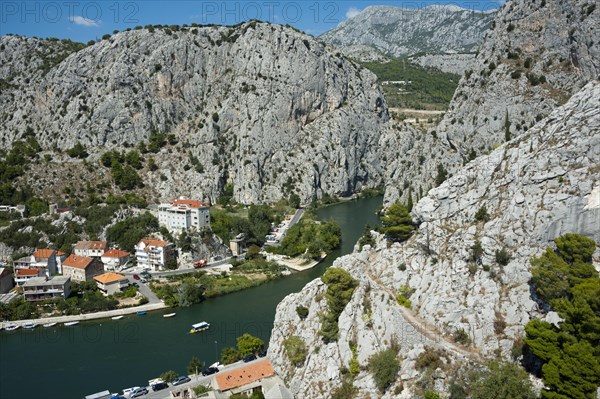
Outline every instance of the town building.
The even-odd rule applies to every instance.
[[[24,269],[41,269],[48,277],[58,273],[57,262],[56,255],[57,251],[52,249],[36,249],[32,255],[18,259],[14,263],[15,270]]]
[[[94,277],[99,290],[106,296],[115,294],[123,291],[129,287],[129,280],[123,275],[116,273],[112,272],[108,272]]]
[[[91,257],[96,257],[100,258],[108,249],[108,243],[105,241],[78,241],[74,246],[74,254],[78,256]]]
[[[70,295],[71,289],[71,280],[69,277],[61,276],[55,276],[53,277],[38,277],[31,279],[24,283],[23,287],[23,293],[25,301],[33,301],[46,300],[56,298],[61,298],[66,299]]]
[[[30,279],[40,277],[46,275],[41,269],[33,268],[22,268],[16,270],[15,277],[15,281],[18,286],[21,286]]]
[[[0,268],[0,294],[3,294],[9,292],[13,287],[14,286],[12,273],[6,268]]]
[[[104,265],[105,270],[119,270],[123,267],[129,262],[130,258],[130,253],[128,252],[116,249],[110,249],[101,256],[101,260]]]
[[[173,244],[161,240],[150,238],[144,238],[135,246],[136,256],[138,266],[156,271],[164,269],[167,264],[167,262],[175,256]]]
[[[232,394],[251,394],[254,389],[262,387],[262,381],[270,377],[275,376],[275,372],[270,361],[266,359],[248,364],[230,371],[225,371],[215,375],[212,385],[215,389],[221,392],[229,392]]]
[[[56,260],[57,272],[58,274],[62,274],[62,264],[66,259],[68,256],[68,254],[64,252],[60,251],[57,251],[56,254]]]
[[[63,263],[62,268],[63,276],[71,278],[73,282],[82,282],[91,280],[96,276],[104,273],[104,268],[102,262],[97,258],[73,255],[70,255]]]
[[[206,227],[210,227],[210,218],[209,205],[197,200],[186,199],[182,197],[171,202],[158,205],[158,215],[159,225],[167,228],[169,232],[177,234],[185,230],[195,229],[200,230]]]

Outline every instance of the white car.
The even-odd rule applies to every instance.
[[[123,389],[123,395],[128,398],[132,396],[130,395],[135,391],[141,387],[136,386],[136,387],[129,388]]]

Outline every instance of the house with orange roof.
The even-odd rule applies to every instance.
[[[57,259],[56,257],[57,251],[53,249],[36,249],[32,255],[18,259],[14,263],[15,269],[29,269],[33,268],[42,270],[45,275],[49,277],[50,276],[58,273],[57,263]]]
[[[45,276],[44,270],[36,268],[20,268],[15,271],[15,281],[18,286],[22,286],[24,283],[33,278]]]
[[[94,277],[94,279],[99,289],[105,296],[112,295],[119,292],[123,291],[129,287],[129,280],[124,275],[112,272],[108,272]]]
[[[130,254],[129,252],[116,249],[110,249],[101,256],[101,260],[104,265],[105,270],[119,270],[129,262],[130,258]]]
[[[210,220],[209,205],[197,200],[189,199],[181,197],[170,202],[158,205],[158,213],[159,225],[167,228],[172,233],[178,234],[185,230],[193,229],[200,230],[210,226]]]
[[[73,254],[66,258],[62,265],[63,276],[70,277],[73,282],[82,282],[92,280],[94,277],[104,273],[104,268],[102,262],[97,258],[81,256]]]
[[[156,271],[163,270],[169,261],[176,260],[174,244],[165,241],[152,238],[143,238],[135,247],[135,251],[138,266]]]
[[[74,254],[79,256],[90,257],[95,257],[100,258],[108,249],[108,243],[105,241],[78,241],[74,246]]]
[[[221,392],[231,391],[231,393],[240,393],[245,394],[250,393],[255,389],[261,387],[264,380],[275,376],[275,372],[270,361],[266,359],[254,362],[241,367],[228,371],[221,372],[215,375],[212,385],[215,389]]]

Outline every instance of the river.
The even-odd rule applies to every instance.
[[[195,355],[208,365],[216,361],[218,353],[226,346],[235,346],[236,338],[246,332],[259,336],[268,344],[277,304],[289,293],[298,292],[306,283],[318,277],[340,256],[350,253],[367,224],[376,225],[378,221],[375,212],[382,202],[382,196],[345,202],[320,209],[316,212],[321,220],[335,219],[342,229],[342,245],[315,268],[275,280],[254,288],[207,300],[191,307],[149,313],[144,316],[130,315],[119,321],[103,320],[84,322],[72,327],[38,328],[32,330],[0,331],[0,399],[33,398],[81,398],[88,394],[108,389],[113,393],[128,387],[147,385],[147,381],[170,369],[183,374],[191,357]],[[209,330],[200,334],[188,334],[190,324],[206,321],[212,325]],[[175,317],[166,319],[161,316],[174,311],[178,313]]]

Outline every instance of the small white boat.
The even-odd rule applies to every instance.
[[[64,326],[73,326],[79,324],[79,321],[71,321],[73,322],[68,322],[64,323]]]
[[[123,318],[124,317],[123,315],[119,315],[119,316],[112,317],[112,320],[119,320]]]
[[[210,325],[209,323],[202,321],[204,322],[197,323],[192,325],[192,327],[190,331],[191,334],[204,331],[209,329]]]
[[[58,324],[55,322],[51,322],[53,323],[49,323],[43,324],[44,329],[45,328],[48,328],[56,326]]]
[[[32,329],[36,327],[36,326],[37,325],[32,322],[27,322],[23,324],[23,328],[26,329]]]
[[[167,314],[165,314],[164,313],[163,318],[170,318],[175,316],[177,314],[175,313],[171,313]]]
[[[5,330],[8,331],[13,331],[19,328],[20,326],[16,324],[12,323],[5,325]]]

